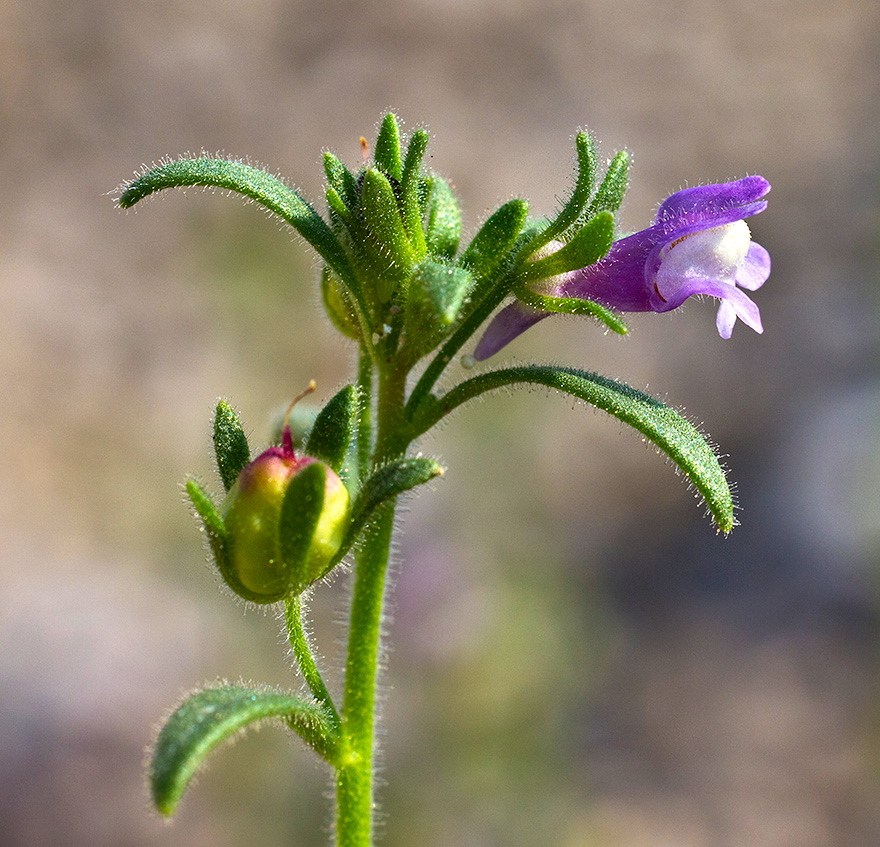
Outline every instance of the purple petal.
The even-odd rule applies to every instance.
[[[747,290],[756,290],[761,287],[769,276],[771,267],[771,260],[767,250],[755,242],[751,242],[745,259],[736,274],[736,283]]]
[[[759,334],[763,332],[763,328],[758,307],[745,293],[732,284],[709,279],[697,278],[689,278],[682,280],[681,286],[669,295],[664,302],[657,296],[654,308],[657,312],[670,311],[680,306],[688,297],[701,294],[715,297],[730,303],[738,317]]]
[[[645,269],[648,258],[665,237],[662,230],[655,226],[614,242],[608,254],[597,263],[572,273],[560,288],[559,296],[593,300],[619,311],[649,311],[653,308],[649,296],[650,290],[645,281]]]
[[[722,300],[717,311],[716,322],[716,326],[720,336],[725,339],[730,339],[737,316],[736,312],[732,304],[727,300]]]
[[[479,341],[473,355],[476,360],[481,361],[486,359],[495,354],[524,331],[554,313],[541,311],[517,301],[498,312]]]
[[[677,192],[662,202],[657,214],[656,222],[668,229],[672,225],[686,227],[699,225],[699,229],[724,224],[749,217],[764,210],[767,204],[761,200],[770,190],[770,183],[761,176],[751,176],[733,182],[694,187]]]

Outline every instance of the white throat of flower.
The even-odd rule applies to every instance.
[[[697,232],[676,239],[663,247],[660,254],[661,264],[660,272],[664,277],[699,276],[734,284],[736,271],[746,258],[751,240],[750,230],[745,222],[741,220]]]
[[[535,293],[545,296],[555,297],[560,296],[562,287],[571,274],[571,272],[566,272],[534,282],[530,286]],[[544,258],[556,252],[564,246],[564,242],[557,240],[552,240],[538,250],[530,257],[530,261],[536,261]]]

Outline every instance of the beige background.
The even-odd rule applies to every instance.
[[[575,129],[589,125],[607,157],[624,145],[633,152],[632,186],[622,216],[625,230],[646,226],[661,198],[683,186],[761,173],[774,184],[768,211],[752,221],[753,236],[773,254],[774,274],[757,296],[767,332],[759,337],[740,324],[729,343],[716,337],[712,304],[690,303],[676,314],[635,316],[627,340],[578,320],[548,320],[506,350],[499,361],[551,360],[594,369],[658,393],[702,422],[725,453],[738,487],[742,524],[728,540],[718,537],[672,469],[615,422],[558,398],[525,393],[465,410],[424,447],[449,464],[447,477],[411,503],[402,540],[385,709],[385,845],[562,845],[870,847],[880,840],[877,715],[878,388],[877,357],[878,8],[871,0],[675,0],[487,0],[122,2],[118,0],[0,0],[0,461],[0,842],[8,846],[309,844],[326,842],[326,773],[300,748],[268,729],[218,756],[169,828],[148,812],[140,762],[154,722],[189,686],[219,677],[289,683],[276,617],[230,603],[208,567],[178,486],[191,471],[210,481],[209,421],[217,396],[232,398],[259,445],[272,414],[314,376],[325,399],[349,376],[353,350],[334,336],[317,308],[314,262],[287,232],[237,200],[192,190],[119,213],[108,193],[143,164],[188,151],[223,151],[270,164],[318,201],[322,186],[320,152],[329,148],[353,165],[385,108],[433,131],[432,166],[455,182],[470,233],[491,209],[512,196],[528,197],[535,214],[548,214],[569,185]],[[315,597],[315,630],[329,667],[339,664],[344,577]]]

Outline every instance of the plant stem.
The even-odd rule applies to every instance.
[[[358,375],[358,401],[359,405],[357,443],[357,470],[359,483],[363,482],[368,472],[371,452],[373,447],[372,440],[373,372],[373,364],[369,355],[362,349],[360,353]]]
[[[332,699],[326,687],[311,650],[303,621],[303,608],[302,595],[286,599],[284,605],[286,626],[290,643],[298,666],[314,698],[324,706],[331,722],[338,732],[340,720]]]
[[[372,833],[374,718],[381,620],[385,581],[394,517],[394,503],[388,503],[379,509],[358,554],[349,626],[344,701],[344,733],[348,741],[349,755],[336,771],[336,847],[370,847]]]
[[[371,847],[374,800],[373,769],[375,706],[385,582],[395,515],[395,505],[393,501],[378,508],[360,546],[356,560],[355,579],[350,611],[343,707],[343,734],[347,744],[347,755],[336,769],[336,847]],[[401,368],[390,367],[379,373],[376,415],[377,431],[372,466],[373,470],[405,452],[407,444],[400,432],[405,395],[406,372]],[[360,383],[365,382],[363,362]]]

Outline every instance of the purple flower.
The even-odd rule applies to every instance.
[[[559,297],[590,300],[619,311],[646,311],[665,312],[676,308],[693,295],[705,294],[720,299],[716,322],[720,336],[730,338],[737,317],[760,334],[763,330],[758,307],[742,289],[757,290],[770,274],[770,257],[765,249],[752,241],[745,219],[766,209],[767,201],[762,199],[770,191],[770,184],[761,176],[751,176],[732,182],[684,189],[670,196],[660,206],[653,226],[615,242],[606,256],[593,265],[544,281],[544,293]],[[478,361],[488,358],[532,325],[553,314],[516,301],[495,315],[473,354]]]

